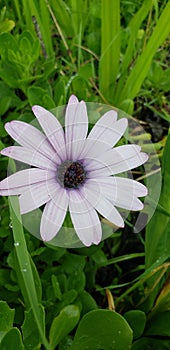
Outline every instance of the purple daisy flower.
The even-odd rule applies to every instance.
[[[116,207],[132,210],[139,210],[143,209],[143,203],[137,198],[147,196],[147,188],[143,185],[134,180],[115,175],[134,168],[146,162],[148,158],[147,154],[142,152],[140,146],[132,144],[114,147],[125,132],[128,124],[126,117],[117,121],[117,112],[112,110],[102,115],[88,135],[88,118],[85,101],[79,102],[76,96],[72,95],[69,100],[65,115],[65,131],[55,116],[41,106],[34,106],[33,111],[44,133],[31,125],[20,121],[12,121],[6,124],[5,127],[10,136],[21,146],[12,146],[2,150],[1,154],[30,165],[33,167],[16,172],[0,182],[0,196],[19,195],[21,215],[29,212],[45,204],[42,215],[40,227],[40,233],[42,240],[49,241],[55,237],[62,226],[68,210],[77,235],[82,243],[86,246],[93,244],[99,244],[102,238],[102,229],[98,213],[118,227],[124,227],[123,219]]]

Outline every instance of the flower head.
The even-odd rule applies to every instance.
[[[116,175],[134,168],[146,162],[148,158],[138,145],[124,145],[113,148],[125,132],[128,123],[126,117],[117,121],[117,113],[112,110],[103,115],[88,134],[88,118],[85,101],[80,102],[73,94],[69,100],[65,115],[65,131],[54,115],[40,106],[34,106],[33,111],[44,133],[31,125],[20,121],[11,121],[5,125],[7,132],[20,146],[12,146],[2,150],[1,154],[30,165],[31,168],[16,172],[0,182],[0,195],[4,196],[13,195],[19,195],[20,209],[22,215],[44,205],[40,227],[40,235],[44,241],[49,241],[55,237],[61,228],[68,210],[76,232],[80,240],[85,246],[89,246],[93,243],[98,245],[102,238],[102,229],[98,213],[118,227],[124,227],[124,221],[117,208],[118,207],[130,210],[139,210],[143,209],[143,203],[137,198],[147,196],[147,190],[145,186],[132,179],[124,178]]]

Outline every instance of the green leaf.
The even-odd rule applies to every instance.
[[[0,23],[0,33],[9,32],[15,27],[15,22],[12,20],[5,19],[4,21]]]
[[[132,343],[132,331],[130,327],[126,321],[122,316],[115,312],[107,310],[94,310],[91,311],[83,317],[77,329],[75,337],[72,345],[70,350],[86,350],[84,349],[93,350],[114,350],[112,349],[121,350],[125,350],[131,349]]]
[[[85,258],[86,257],[73,254],[69,253],[71,254],[67,254],[64,258],[62,266],[65,271],[65,272],[69,274],[74,272],[78,270],[83,270],[85,265]]]
[[[123,315],[125,319],[126,319],[133,331],[133,338],[135,339],[140,337],[143,333],[145,327],[146,321],[146,316],[144,312],[140,310],[130,310]]]
[[[20,331],[16,328],[12,328],[6,333],[1,342],[0,346],[0,350],[25,350],[24,346],[23,345],[22,339]]]
[[[20,41],[19,49],[25,54],[29,55],[31,51],[31,43],[28,39],[27,37],[22,37]]]
[[[52,284],[54,292],[55,297],[59,300],[61,301],[62,297],[62,295],[59,282],[58,281],[56,276],[54,275],[53,274],[51,278],[52,280]]]
[[[0,35],[0,52],[2,55],[3,59],[7,59],[8,54],[8,50],[9,48],[15,52],[16,52],[18,48],[17,43],[17,42],[14,36],[9,33],[4,33]]]
[[[80,313],[78,307],[75,305],[69,305],[67,306],[61,310],[60,314],[55,318],[54,319],[51,326],[49,335],[50,343],[54,349],[64,337],[72,331],[78,322],[80,317]]]
[[[69,289],[74,289],[79,293],[80,293],[84,290],[85,286],[85,273],[84,275],[83,271],[77,271],[73,272],[73,273],[69,275],[68,282]]]
[[[22,327],[23,338],[25,349],[26,350],[34,349],[37,345],[37,347],[41,345],[41,339],[33,313],[32,309],[28,310],[30,311],[25,311],[25,318]],[[40,312],[41,326],[45,333],[45,317],[44,308],[41,306],[43,305],[39,305]]]
[[[0,301],[0,332],[8,331],[11,327],[12,329],[14,319],[15,311],[14,309],[11,309],[5,301]]]

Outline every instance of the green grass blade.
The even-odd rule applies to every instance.
[[[152,35],[150,38],[146,47],[142,54],[138,58],[136,64],[131,72],[123,90],[122,91],[119,96],[118,105],[124,100],[128,98],[133,99],[136,97],[147,74],[153,57],[157,50],[164,41],[168,35],[170,30],[170,2],[169,0],[161,15],[159,19]]]
[[[19,207],[19,202],[17,196],[12,196],[14,197],[10,197],[9,203],[10,211],[12,226],[14,242],[18,264],[19,268],[22,275],[22,279],[25,285],[25,291],[31,307],[33,312],[34,317],[39,331],[42,342],[46,350],[52,350],[50,346],[45,337],[45,335],[42,327],[41,316],[36,290],[34,279],[29,256],[24,235],[23,228],[21,223],[21,219]]]
[[[129,37],[127,48],[124,56],[123,59],[120,75],[120,79],[119,79],[114,100],[115,105],[120,93],[122,90],[125,83],[125,79],[127,78],[128,73],[128,69],[131,63],[132,63],[135,45],[136,39],[137,39],[138,31],[140,28],[142,22],[143,22],[151,8],[153,4],[153,0],[145,0],[142,5],[138,11],[134,16],[128,25]]]
[[[164,254],[170,255],[170,217],[166,213],[160,212],[159,208],[155,212],[152,218],[148,224],[146,228],[146,242],[145,246],[146,254],[146,267],[148,267],[158,259]],[[170,164],[169,160],[170,148],[170,133],[169,133],[165,147],[163,157],[163,164],[162,168],[163,176],[163,182],[160,200],[159,201],[160,206],[164,208],[170,213]]]
[[[23,6],[23,10],[26,20],[27,28],[30,30],[35,32],[35,29],[33,23],[33,17],[35,17],[37,24],[38,32],[40,31],[39,39],[41,40],[40,36],[42,36],[43,44],[45,45],[45,49],[48,56],[51,57],[53,54],[52,38],[51,33],[50,16],[49,11],[47,5],[44,0],[39,3],[41,4],[38,4],[38,2],[34,0],[30,0],[29,2],[25,0],[22,0]]]
[[[20,9],[20,5],[18,0],[14,0],[14,4],[16,11],[16,13],[20,22],[21,24],[22,22],[22,18]]]
[[[99,69],[99,84],[100,90],[103,96],[107,99],[111,101],[114,95],[115,83],[119,69],[120,49],[120,0],[102,0],[101,5],[101,17],[102,21],[101,36],[101,55]]]

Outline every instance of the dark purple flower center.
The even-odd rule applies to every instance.
[[[58,167],[57,176],[58,180],[63,187],[68,188],[77,188],[84,183],[86,176],[86,174],[83,166],[80,162],[76,162],[66,161]]]

